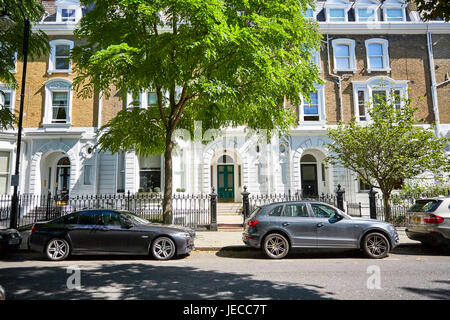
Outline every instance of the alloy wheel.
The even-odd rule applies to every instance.
[[[286,238],[279,234],[273,234],[268,236],[265,240],[264,245],[264,250],[267,256],[271,258],[278,259],[282,258],[286,256],[289,250],[289,244]]]
[[[174,242],[169,238],[167,237],[161,237],[157,239],[153,242],[152,249],[152,253],[155,258],[159,260],[167,260],[172,258],[175,254],[175,250],[176,250]]]
[[[365,246],[366,252],[370,257],[375,258],[381,258],[386,257],[389,251],[389,244],[387,240],[383,235],[376,233],[367,236],[365,242]]]
[[[53,239],[48,243],[46,251],[47,255],[47,256],[50,260],[57,261],[63,260],[68,256],[69,252],[70,249],[68,244],[65,240],[61,239]]]

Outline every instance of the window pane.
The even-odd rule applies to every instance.
[[[295,205],[286,205],[284,211],[284,216],[291,217],[309,217],[309,216],[306,205],[304,204],[297,204]]]
[[[383,69],[383,58],[381,57],[371,57],[369,58],[370,68],[373,69]]]
[[[148,95],[148,104],[149,106],[156,105],[157,103],[157,96],[156,92],[149,92]]]
[[[378,43],[370,43],[368,46],[368,52],[370,56],[383,56],[382,44]]]
[[[269,216],[281,216],[282,211],[283,207],[283,206],[277,206],[268,213]]]
[[[58,56],[69,56],[70,50],[70,46],[68,45],[56,45],[55,48],[55,55]]]
[[[122,226],[122,223],[123,219],[118,213],[112,212],[104,212],[102,216],[104,225],[113,226]]]
[[[85,165],[84,168],[84,185],[92,185],[91,178],[92,166],[90,165]]]
[[[95,225],[101,218],[101,214],[97,211],[91,211],[87,212],[81,212],[78,218],[78,224],[83,225]]]
[[[64,120],[62,121],[53,121],[56,122],[64,122],[67,120],[67,116],[66,109],[65,107],[57,107],[53,108],[53,120]]]
[[[8,108],[12,107],[11,106],[11,93],[9,92],[3,92],[3,94],[2,96],[0,92],[0,103],[3,107]]]
[[[62,21],[75,21],[75,10],[73,9],[62,9],[61,13],[62,17]]]
[[[305,16],[309,18],[313,18],[314,17],[314,13],[312,9],[307,9]]]
[[[304,107],[304,114],[310,114],[317,115],[318,113],[318,94],[315,92],[313,92],[309,94],[311,101],[309,102],[305,100]]]
[[[337,215],[336,211],[332,208],[328,206],[324,205],[316,204],[311,204],[312,209],[314,214],[314,216],[321,218],[331,218]]]
[[[344,9],[330,9],[330,19],[333,21],[345,21],[345,13]]]
[[[7,194],[8,184],[8,176],[6,175],[0,175],[0,194]]]
[[[382,90],[374,90],[373,93],[373,100],[375,104],[380,104],[378,103],[386,102],[386,91]]]
[[[339,69],[350,69],[350,58],[336,58],[336,68]]]
[[[375,13],[373,9],[363,8],[365,9],[358,9],[359,20],[362,20],[364,17],[366,21],[373,20],[374,20],[375,16]],[[372,19],[367,19],[370,18]]]
[[[0,152],[0,173],[5,174],[5,173],[9,173],[9,156],[10,156],[9,152]]]
[[[69,69],[69,59],[67,58],[56,58],[55,61],[55,65],[56,69],[61,70],[65,70]]]
[[[349,57],[350,55],[350,49],[348,45],[342,44],[340,44],[335,46],[335,52],[334,52],[336,57]]]
[[[52,103],[53,106],[67,106],[68,104],[68,93],[66,92],[53,92],[53,96]]]
[[[366,120],[365,101],[365,92],[363,91],[358,91],[358,101],[359,119],[360,121],[364,121]]]
[[[387,21],[403,21],[402,10],[403,9],[386,9],[386,13]]]
[[[153,189],[157,188],[161,189],[161,171],[158,167],[154,169],[148,170],[141,170],[140,173],[140,184],[139,188],[143,190],[145,192],[156,191]]]

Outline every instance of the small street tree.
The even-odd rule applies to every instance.
[[[164,153],[164,187],[163,214],[165,223],[171,223],[172,171],[173,134],[177,128],[188,129],[192,134],[195,121],[202,121],[203,130],[232,125],[247,125],[252,128],[287,130],[296,117],[291,109],[282,107],[285,98],[294,103],[299,103],[301,94],[306,95],[312,90],[314,83],[319,82],[317,68],[312,61],[312,49],[318,49],[321,37],[316,22],[306,18],[302,14],[310,4],[310,0],[249,0],[155,0],[151,1],[137,0],[83,0],[83,4],[89,9],[76,32],[77,37],[86,41],[86,45],[75,49],[73,55],[77,63],[75,86],[80,89],[82,95],[88,96],[101,90],[104,96],[110,95],[113,87],[118,89],[124,98],[127,92],[136,95],[146,90],[156,93],[155,104],[142,108],[128,107],[119,112],[115,118],[101,128],[98,141],[99,150],[108,150],[115,153],[133,149],[141,156]]]
[[[329,159],[330,163],[339,164],[354,171],[362,181],[380,189],[383,195],[384,212],[386,221],[391,220],[391,209],[389,201],[392,192],[401,181],[427,172],[438,175],[449,171],[449,161],[446,157],[445,150],[446,139],[436,137],[432,129],[426,126],[421,126],[422,121],[415,118],[416,107],[411,106],[411,100],[402,98],[391,93],[391,98],[386,100],[385,95],[373,99],[367,106],[369,117],[367,123],[358,123],[355,118],[348,124],[341,123],[335,128],[329,128],[328,135],[333,142],[329,146],[330,154]]]
[[[0,82],[12,88],[16,88],[18,84],[15,75],[16,63],[17,60],[23,60],[24,25],[25,23],[24,17],[28,19],[31,23],[40,21],[45,13],[43,6],[40,0],[14,0],[0,0],[0,12],[5,13],[9,13],[11,21],[7,24],[4,20],[0,25]],[[35,30],[29,35],[28,55],[30,59],[42,57],[47,54],[49,50],[48,37],[44,32]],[[5,130],[13,127],[15,119],[14,113],[8,108],[4,108],[5,92],[0,89],[0,130]]]

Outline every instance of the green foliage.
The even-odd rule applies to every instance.
[[[431,196],[450,195],[450,181],[448,177],[446,178],[438,178],[430,183],[426,181],[420,180],[414,180],[404,184],[403,188],[399,191],[399,196],[404,197],[417,197],[421,195]]]
[[[450,2],[447,0],[410,0],[408,1],[417,4],[417,10],[422,14],[426,21],[437,19],[439,18],[446,21],[450,21]]]
[[[335,128],[329,128],[328,135],[333,142],[329,147],[330,152],[329,161],[334,164],[339,163],[357,173],[364,182],[370,183],[381,190],[385,199],[389,199],[390,195],[396,184],[404,179],[411,179],[422,173],[428,172],[436,174],[449,171],[449,161],[445,154],[446,138],[437,138],[432,129],[425,126],[420,126],[421,121],[417,120],[414,115],[418,108],[411,107],[411,100],[403,99],[402,108],[397,108],[399,98],[392,93],[392,99],[387,101],[380,99],[371,102],[368,107],[368,111],[370,119],[367,124],[359,123],[354,119],[348,124],[341,123]],[[385,202],[385,209],[389,211],[389,206]],[[385,217],[389,220],[389,212],[386,213]]]
[[[17,87],[17,82],[11,70],[15,69],[14,62],[15,55],[17,52],[17,60],[23,60],[24,21],[20,8],[21,8],[26,18],[32,22],[39,22],[42,18],[45,11],[40,0],[27,0],[17,1],[0,0],[0,10],[3,11],[8,3],[8,10],[11,15],[11,19],[15,22],[11,27],[6,30],[0,28],[0,82],[8,84],[12,87]],[[48,36],[43,32],[34,30],[30,33],[29,42],[29,50],[28,54],[29,60],[41,57],[49,52]]]

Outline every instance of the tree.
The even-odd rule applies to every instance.
[[[73,56],[77,63],[75,85],[84,97],[100,90],[107,96],[117,87],[124,95],[128,92],[138,93],[147,88],[156,93],[157,105],[146,108],[126,108],[100,130],[98,145],[101,150],[108,150],[114,153],[132,149],[142,156],[164,152],[164,193],[163,210],[165,223],[171,222],[172,171],[173,134],[177,128],[188,129],[192,134],[194,120],[202,121],[203,130],[224,126],[245,124],[253,128],[287,130],[296,117],[291,109],[282,107],[285,97],[294,103],[300,103],[300,94],[307,95],[313,88],[314,83],[320,82],[317,68],[312,61],[312,49],[318,49],[321,37],[316,22],[303,17],[310,0],[203,0],[159,0],[155,1],[133,0],[86,0],[82,2],[90,8],[76,32],[76,36],[86,41],[86,46],[75,48]]]
[[[31,22],[39,22],[42,18],[45,11],[40,0],[21,0],[23,1],[0,0],[0,11],[9,12],[12,22],[8,28],[4,25],[0,26],[0,82],[5,84],[13,88],[17,88],[17,81],[13,72],[10,72],[15,69],[16,60],[23,60],[24,22],[24,16]],[[30,33],[28,54],[31,59],[40,57],[48,53],[49,48],[47,35],[41,31],[34,31]],[[2,105],[0,105],[0,130],[5,130],[14,126],[15,117],[13,113]],[[0,101],[5,100],[1,96]],[[1,91],[0,95],[5,95]]]
[[[368,105],[369,120],[367,124],[361,124],[354,119],[348,124],[340,123],[337,127],[328,129],[328,135],[333,141],[329,146],[330,153],[329,161],[334,164],[339,163],[355,172],[362,181],[380,189],[382,193],[386,220],[390,220],[390,206],[389,201],[391,193],[398,184],[405,179],[413,178],[420,174],[428,172],[436,174],[449,171],[449,161],[446,157],[445,150],[446,139],[436,137],[432,129],[424,126],[418,126],[422,121],[415,118],[416,107],[411,106],[411,100],[402,98],[391,93],[392,99],[383,99],[375,97]],[[402,100],[402,106],[399,108],[399,100]]]
[[[425,20],[430,20],[441,19],[445,21],[450,21],[450,2],[447,0],[410,0],[408,1],[415,3],[418,11],[422,14]]]

